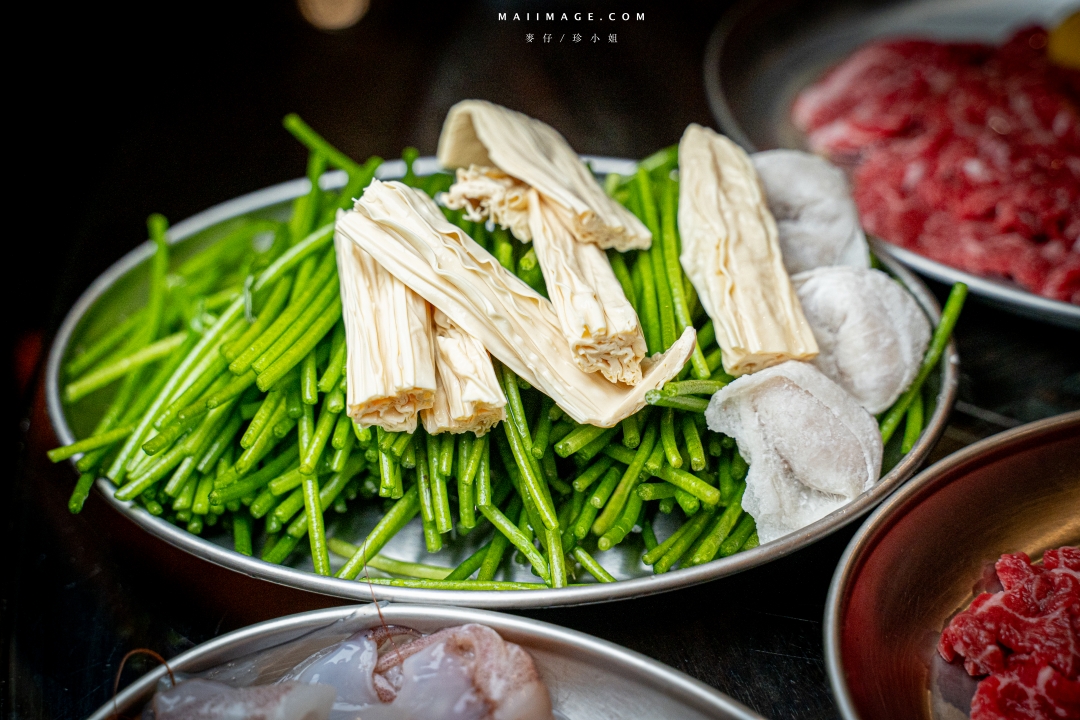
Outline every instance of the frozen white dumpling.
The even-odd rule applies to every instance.
[[[877,422],[840,387],[808,363],[791,361],[739,378],[713,395],[705,414],[710,429],[736,438],[739,452],[749,465],[742,507],[755,519],[760,540],[764,544],[811,524],[839,508],[875,484],[880,476],[883,449]]]
[[[823,373],[842,387],[873,415],[889,408],[910,384],[918,372],[931,336],[931,324],[912,296],[885,273],[872,269],[848,267],[823,267],[796,275],[792,279],[804,312],[819,346],[819,354],[812,362]]]
[[[824,266],[846,265],[865,268],[869,266],[868,246],[848,183],[841,170],[819,156],[796,150],[781,149],[754,153],[751,159],[764,188],[769,209],[776,221],[784,266],[792,274]]]

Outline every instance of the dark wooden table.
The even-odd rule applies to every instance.
[[[120,659],[130,649],[146,646],[168,656],[251,622],[331,601],[288,593],[155,547],[94,495],[79,517],[65,510],[73,478],[67,466],[51,467],[42,454],[55,441],[43,409],[40,384],[41,350],[76,297],[99,272],[144,238],[143,220],[153,210],[178,220],[222,200],[303,174],[305,154],[279,126],[281,116],[295,110],[353,157],[395,157],[406,144],[432,154],[445,110],[458,98],[481,97],[509,105],[553,123],[581,153],[637,157],[677,141],[687,122],[711,124],[702,89],[700,62],[704,41],[726,3],[645,6],[646,21],[612,27],[498,22],[494,3],[477,2],[445,7],[377,0],[368,16],[351,30],[329,35],[308,27],[289,2],[222,9],[209,3],[123,15],[119,8],[85,7],[36,27],[64,61],[54,69],[31,69],[19,93],[30,119],[26,146],[35,161],[20,166],[31,176],[19,210],[29,259],[20,268],[24,311],[16,319],[16,371],[23,385],[12,414],[18,462],[12,481],[3,485],[5,546],[12,561],[3,589],[6,717],[82,718],[109,699]],[[679,668],[772,718],[835,718],[822,656],[821,622],[826,591],[838,558],[856,528],[850,527],[795,555],[738,576],[678,592],[615,604],[527,612],[531,616],[603,637]],[[957,329],[963,366],[962,405],[934,454],[935,459],[1015,421],[1026,421],[1080,407],[1080,361],[1069,351],[1080,335],[1020,319],[971,303]],[[557,44],[558,34],[595,31],[617,43]],[[137,657],[123,674],[123,685],[151,667]],[[552,11],[605,10],[603,1],[587,8],[552,1]],[[515,1],[497,9],[525,12],[527,3]]]

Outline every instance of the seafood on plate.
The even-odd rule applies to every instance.
[[[928,319],[910,294],[883,272],[867,268],[838,266],[819,268],[795,275],[792,280],[806,317],[818,342],[819,354],[811,362],[828,377],[838,384],[873,415],[887,410],[915,378],[930,340],[931,328]]]
[[[365,720],[404,720],[415,718],[434,720],[550,720],[553,716],[550,695],[528,652],[514,643],[506,642],[495,630],[472,622],[423,635],[410,628],[383,626],[362,632],[303,661],[282,679],[290,682],[330,684],[338,690],[330,720],[351,720],[359,715]]]
[[[157,693],[142,714],[142,720],[246,720],[253,718],[268,720],[328,720],[335,701],[336,689],[328,684],[310,684],[298,682],[288,682],[270,685],[235,688],[223,683],[191,677]]]
[[[881,436],[875,421],[846,391],[808,363],[790,361],[737,379],[713,395],[705,414],[710,428],[735,438],[741,455],[749,463],[743,507],[755,519],[761,543],[769,542],[808,525],[840,507],[874,485],[879,478],[883,451]]]
[[[447,628],[426,635],[404,626],[382,625],[356,633],[345,640],[321,649],[295,666],[272,684],[236,688],[224,683],[197,677],[182,678],[156,693],[142,716],[145,720],[419,720],[553,720],[552,701],[548,690],[528,652],[518,645],[504,640],[496,631],[484,625],[471,623]]]
[[[848,183],[842,171],[820,156],[798,150],[779,149],[754,153],[750,157],[764,190],[769,209],[776,222],[779,242],[785,267],[790,275],[825,266],[869,267],[869,248]]]

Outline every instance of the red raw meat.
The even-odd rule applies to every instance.
[[[953,618],[942,634],[937,650],[949,662],[962,655],[968,674],[990,676],[980,683],[972,704],[972,720],[988,720],[1000,718],[1080,718],[1080,552],[1080,548],[1067,546],[1045,553],[1042,566],[1032,565],[1028,556],[1023,553],[1003,555],[994,566],[1004,590],[997,593],[983,593],[973,601],[970,607]]]
[[[1022,655],[1013,655],[1009,657],[1008,669],[990,676],[979,683],[971,705],[971,720],[987,720],[1001,718],[1032,720],[1054,719],[1073,720],[1080,717],[1080,682],[1066,678],[1052,667],[1039,664]]]
[[[930,258],[979,275],[1006,278],[1047,297],[1080,304],[1080,100],[1080,72],[1054,66],[1045,58],[1046,31],[1029,27],[998,48],[979,44],[902,40],[880,41],[863,47],[798,96],[791,111],[796,124],[807,133],[811,148],[853,169],[854,196],[867,231]]]

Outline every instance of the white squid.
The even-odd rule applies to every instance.
[[[338,691],[331,720],[450,720],[551,720],[553,716],[550,696],[528,653],[516,644],[505,642],[493,629],[477,624],[465,624],[424,636],[410,629],[391,626],[364,631],[305,660],[282,680],[332,684]]]
[[[325,684],[307,684],[296,682],[287,682],[273,685],[233,688],[222,683],[198,678],[181,681],[171,688],[157,693],[142,716],[144,720],[248,720],[255,717],[264,720],[327,720],[335,701],[335,688]]]

